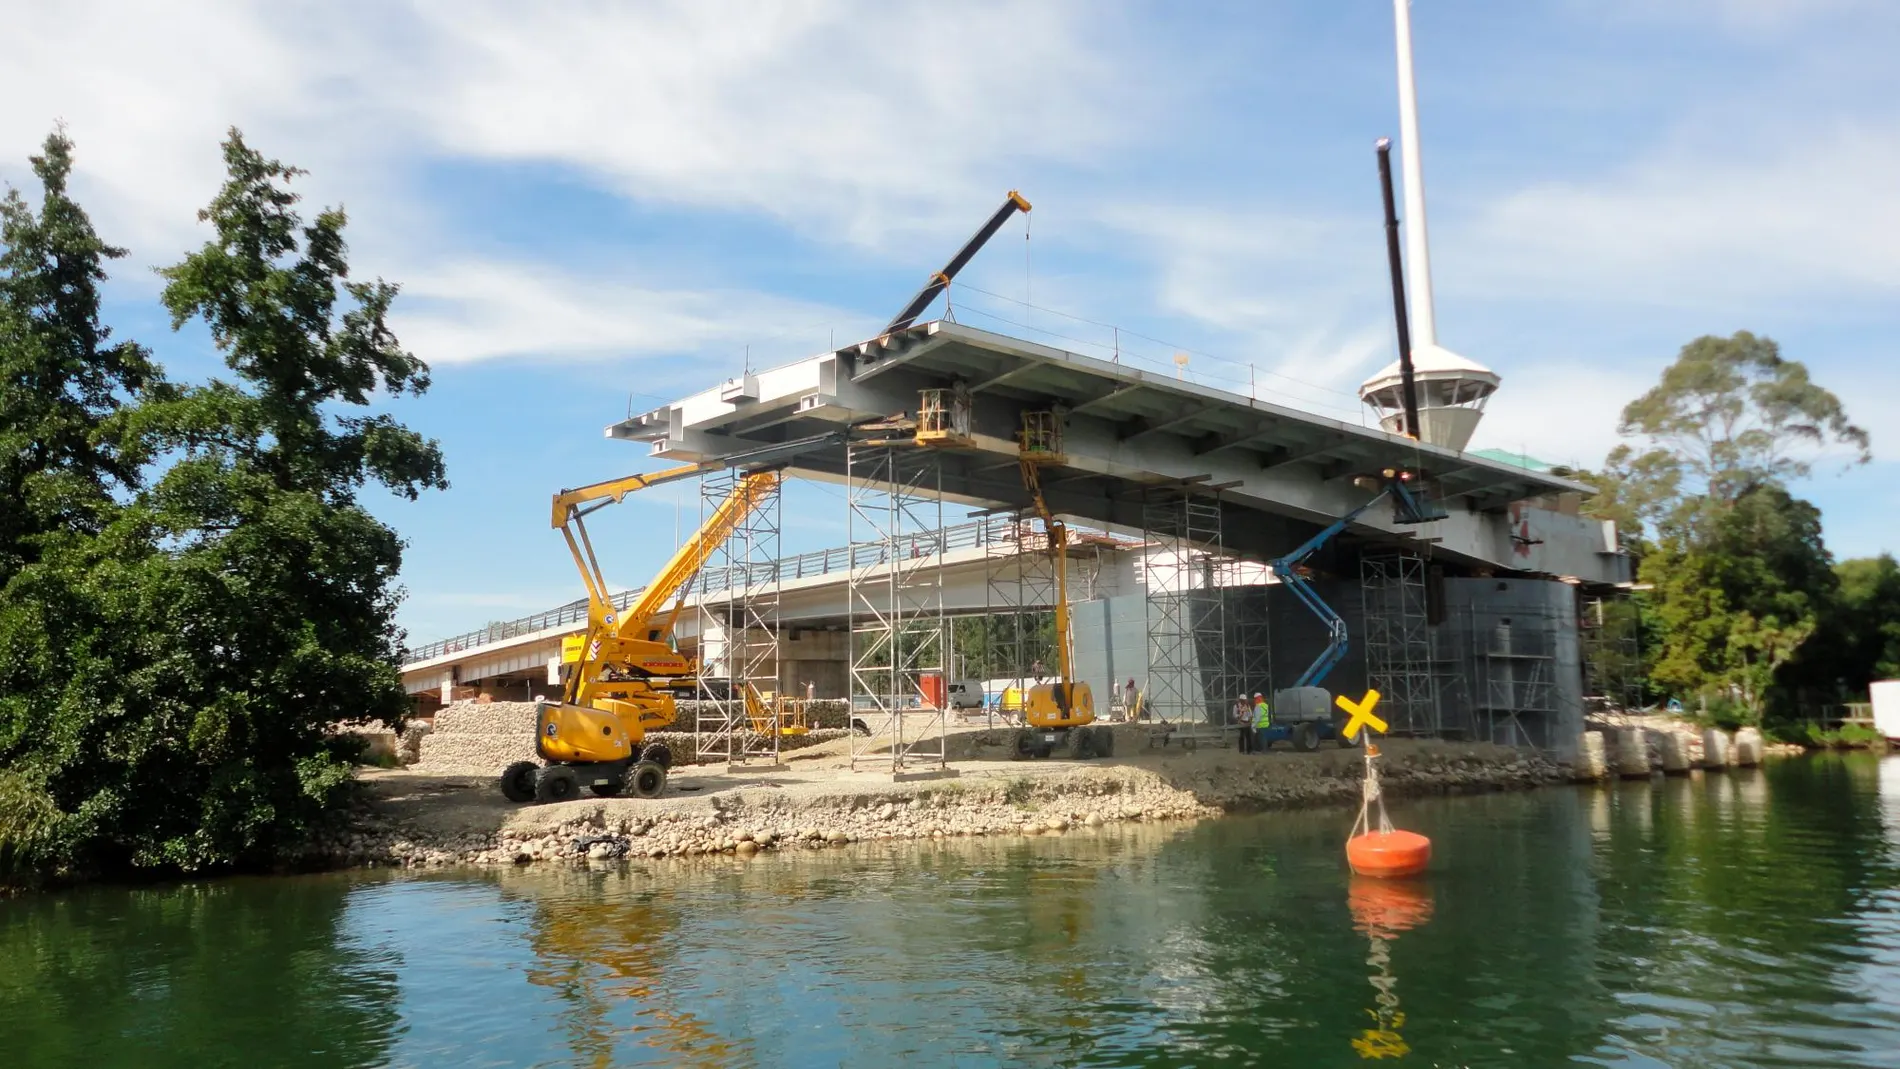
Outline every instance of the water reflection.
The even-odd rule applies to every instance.
[[[233,880],[149,889],[93,888],[57,895],[0,901],[0,1049],[8,1066],[191,1067],[240,1064],[251,1059],[287,1067],[380,1064],[398,1033],[398,984],[405,962],[346,930],[346,905],[358,879]]]
[[[13,1065],[792,1065],[797,1066],[1346,1064],[1373,1057],[1409,1064],[1885,1065],[1900,1042],[1900,766],[1857,757],[1783,763],[1724,775],[1406,803],[1404,823],[1433,838],[1437,862],[1421,883],[1353,881],[1342,854],[1350,813],[1285,813],[1183,826],[1138,826],[1031,839],[877,844],[783,856],[388,878],[361,876],[242,881],[141,891],[112,889],[0,903],[0,1047]]]
[[[1364,1059],[1399,1058],[1411,1051],[1401,1033],[1405,1023],[1391,961],[1391,946],[1399,934],[1421,926],[1430,919],[1433,904],[1429,886],[1417,881],[1376,880],[1354,875],[1349,894],[1349,906],[1356,929],[1369,939],[1367,963],[1376,969],[1369,981],[1375,991],[1373,1007],[1365,1011],[1375,1024],[1350,1042],[1353,1049]]]

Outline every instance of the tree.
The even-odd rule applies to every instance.
[[[1890,554],[1844,561],[1834,567],[1839,590],[1819,620],[1816,636],[1802,651],[1788,672],[1790,683],[1846,701],[1865,700],[1871,681],[1900,677],[1900,566]]]
[[[386,322],[396,286],[349,280],[343,212],[330,208],[305,226],[289,186],[300,172],[254,152],[234,129],[223,146],[228,179],[201,217],[215,232],[204,247],[162,272],[174,327],[202,318],[235,378],[186,387],[154,382],[114,418],[153,451],[159,473],[93,531],[78,525],[11,584],[0,610],[0,671],[27,684],[0,700],[7,779],[0,783],[0,812],[20,813],[20,835],[0,824],[0,853],[14,841],[16,858],[74,873],[130,868],[181,871],[269,863],[288,852],[348,794],[348,753],[331,726],[371,718],[397,723],[406,705],[397,667],[401,636],[393,622],[402,542],[358,504],[357,493],[372,481],[410,498],[446,483],[439,449],[386,415],[364,412],[380,395],[419,394],[428,388],[427,366],[401,348]]]
[[[1649,524],[1693,522],[1696,506],[1730,504],[1753,485],[1782,484],[1810,474],[1818,452],[1830,446],[1844,448],[1855,465],[1871,459],[1869,435],[1850,421],[1837,395],[1813,382],[1803,364],[1783,359],[1776,343],[1743,330],[1727,338],[1702,336],[1684,346],[1657,385],[1625,407],[1617,429],[1621,436],[1646,439],[1649,447],[1640,452],[1628,445],[1618,446],[1605,460],[1619,500],[1631,515]]]
[[[99,315],[105,263],[124,254],[100,239],[85,212],[68,195],[74,145],[56,129],[30,164],[42,190],[37,211],[14,189],[0,203],[0,878],[48,864],[59,855],[58,841],[71,830],[75,801],[52,794],[62,755],[100,744],[83,727],[102,710],[85,702],[105,684],[82,671],[92,649],[126,640],[100,618],[101,600],[89,595],[102,558],[123,548],[103,536],[122,515],[121,498],[139,486],[145,445],[123,419],[125,402],[157,382],[157,373],[144,349],[130,342],[113,342]]]
[[[39,553],[35,540],[59,529],[97,530],[106,519],[113,491],[136,487],[143,458],[137,441],[113,421],[121,403],[154,379],[147,351],[132,342],[110,343],[110,330],[100,322],[98,285],[106,279],[104,264],[125,254],[100,239],[85,212],[68,195],[73,146],[62,130],[55,130],[29,163],[43,190],[37,212],[16,189],[0,200],[0,586]]]
[[[1660,685],[1687,694],[1712,692],[1736,701],[1752,720],[1759,721],[1777,677],[1815,631],[1834,594],[1836,580],[1822,538],[1819,510],[1773,485],[1755,487],[1712,515],[1712,521],[1699,531],[1672,530],[1642,563],[1642,578],[1654,586],[1662,634],[1652,675]]]

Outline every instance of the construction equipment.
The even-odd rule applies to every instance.
[[[944,267],[930,276],[923,287],[886,326],[881,333],[887,335],[910,326],[931,302],[948,287],[957,274],[983,247],[1015,212],[1029,213],[1031,204],[1016,191],[1011,190],[1002,205],[957,252]]]
[[[1329,643],[1288,689],[1277,691],[1273,699],[1273,724],[1258,735],[1262,746],[1289,739],[1296,750],[1311,751],[1326,739],[1337,739],[1342,747],[1354,744],[1338,730],[1331,695],[1320,684],[1348,654],[1349,638],[1346,622],[1312,587],[1305,561],[1378,503],[1390,497],[1394,504],[1394,522],[1409,524],[1424,523],[1444,518],[1446,513],[1415,485],[1412,472],[1386,468],[1381,474],[1381,488],[1373,497],[1337,520],[1287,554],[1267,563],[1273,575],[1328,627]]]
[[[576,797],[584,784],[597,796],[613,797],[629,787],[637,797],[655,797],[663,791],[672,758],[665,744],[643,745],[646,733],[669,726],[677,716],[672,687],[696,674],[696,666],[679,652],[672,633],[691,579],[735,527],[779,485],[776,470],[755,470],[735,480],[732,492],[678,550],[626,611],[617,613],[582,517],[643,489],[702,474],[725,465],[700,463],[600,483],[555,494],[550,523],[562,532],[588,592],[588,626],[573,661],[568,664],[560,702],[538,702],[536,714],[536,750],[546,765],[522,760],[503,772],[501,790],[511,801],[562,801]]]
[[[1059,745],[1067,756],[1079,759],[1113,755],[1113,734],[1108,726],[1092,726],[1095,718],[1090,685],[1073,679],[1072,638],[1067,598],[1067,527],[1052,514],[1042,490],[1040,468],[1064,463],[1059,413],[1051,411],[1024,412],[1019,440],[1019,463],[1025,487],[1030,492],[1042,524],[1056,579],[1054,606],[1057,653],[1057,680],[1029,687],[1023,706],[1024,727],[1017,730],[1015,747],[1018,758],[1047,758]]]

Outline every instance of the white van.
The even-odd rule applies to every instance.
[[[947,705],[952,710],[967,709],[982,709],[984,705],[984,687],[981,681],[965,679],[950,681],[947,686]]]

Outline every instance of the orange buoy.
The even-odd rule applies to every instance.
[[[1431,844],[1428,838],[1413,832],[1395,829],[1369,832],[1354,836],[1346,844],[1347,859],[1352,870],[1361,876],[1385,878],[1411,876],[1424,871],[1431,858]]]
[[[1429,839],[1416,833],[1393,828],[1385,810],[1376,762],[1381,757],[1378,747],[1368,742],[1364,754],[1365,772],[1362,788],[1362,807],[1346,847],[1348,863],[1354,872],[1363,876],[1381,878],[1413,876],[1425,870],[1430,861],[1431,847]]]

